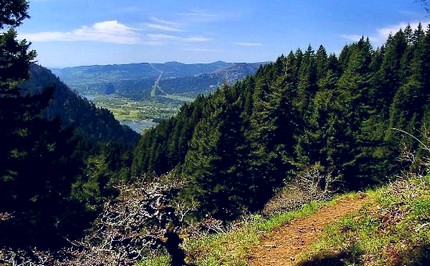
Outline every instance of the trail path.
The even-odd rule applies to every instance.
[[[256,266],[295,265],[298,255],[316,241],[323,233],[326,226],[349,213],[359,210],[363,205],[365,201],[366,195],[362,194],[359,198],[344,198],[338,201],[335,205],[323,207],[314,214],[307,217],[296,219],[276,229],[267,236],[262,239],[260,244],[255,249],[251,251],[251,257],[248,265]]]

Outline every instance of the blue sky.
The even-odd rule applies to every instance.
[[[315,50],[322,43],[329,52],[338,53],[346,43],[350,43],[364,35],[369,37],[375,47],[382,44],[390,32],[394,32],[408,23],[415,26],[417,22],[430,23],[430,17],[416,0],[216,0],[36,0],[30,0],[30,17],[18,30],[20,37],[32,42],[32,48],[37,50],[39,63],[48,67],[61,67],[82,65],[177,61],[186,63],[209,62],[220,60],[231,62],[250,62],[273,61],[280,55],[299,48],[306,49],[310,43]]]

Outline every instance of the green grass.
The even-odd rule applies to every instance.
[[[162,254],[164,255],[160,255],[156,256],[156,255],[148,257],[141,262],[136,265],[138,266],[169,266],[171,261],[169,255]]]
[[[187,260],[195,265],[209,266],[226,265],[237,266],[246,265],[249,257],[249,251],[258,244],[261,237],[272,230],[293,219],[307,216],[315,212],[322,204],[313,202],[303,206],[301,210],[275,215],[270,218],[264,218],[260,215],[251,215],[243,221],[239,228],[231,229],[224,233],[214,234],[208,234],[195,239],[185,239],[183,246],[187,254]],[[164,256],[154,257],[139,264],[139,266],[148,265],[169,265],[168,257]]]
[[[430,265],[430,176],[423,178],[414,178],[396,181],[382,188],[365,192],[367,196],[366,203],[359,212],[349,214],[334,224],[328,227],[324,236],[302,255],[298,262],[302,265]],[[183,246],[188,256],[188,261],[196,265],[212,266],[223,265],[239,266],[246,265],[250,256],[250,251],[259,243],[259,239],[281,225],[295,218],[309,216],[322,206],[332,206],[345,197],[356,197],[361,194],[350,193],[336,198],[326,203],[319,203],[313,202],[304,206],[302,210],[275,215],[269,218],[264,218],[259,215],[250,215],[239,227],[220,234],[209,234],[193,239],[185,239]],[[154,257],[140,265],[169,265],[168,255]]]
[[[225,233],[209,235],[201,238],[192,240],[185,242],[184,247],[193,263],[197,265],[213,266],[220,265],[228,265],[235,266],[246,265],[249,257],[249,253],[250,249],[259,243],[259,239],[270,231],[295,218],[307,216],[315,212],[318,208],[319,204],[313,202],[304,206],[301,210],[272,216],[270,219],[266,219],[259,215],[253,215],[238,229],[229,231]]]
[[[301,263],[305,265],[429,265],[430,259],[430,177],[422,178],[414,178],[406,180],[399,180],[378,190],[368,192],[370,201],[358,214],[350,215],[329,227],[324,238],[319,241],[307,252],[302,256]]]
[[[163,95],[160,97],[164,97],[164,98],[173,100],[178,101],[187,102],[191,102],[195,100],[195,98],[190,97],[182,95],[178,95],[168,94],[167,95]]]
[[[136,121],[143,120],[162,119],[166,119],[171,117],[177,113],[182,104],[178,103],[166,103],[154,101],[135,101],[117,96],[98,96],[93,99],[93,101],[96,105],[96,106],[105,108],[111,111],[117,120],[122,121]]]

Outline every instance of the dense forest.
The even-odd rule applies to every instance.
[[[323,46],[294,51],[260,67],[256,74],[232,85],[227,84],[207,96],[199,95],[193,103],[184,104],[177,115],[144,132],[141,137],[119,124],[108,110],[98,108],[72,92],[46,69],[33,64],[36,54],[26,40],[18,41],[16,29],[28,16],[28,0],[0,1],[0,122],[0,261],[40,260],[37,254],[49,254],[50,260],[64,263],[59,265],[105,265],[113,261],[92,264],[89,260],[94,258],[93,247],[99,247],[100,260],[122,255],[120,265],[131,265],[143,257],[143,249],[163,245],[174,260],[184,261],[184,254],[179,247],[181,240],[175,228],[186,223],[212,217],[226,222],[246,213],[260,210],[278,189],[310,169],[316,169],[324,175],[336,177],[336,191],[359,190],[387,182],[405,168],[424,171],[420,165],[402,163],[398,159],[405,147],[416,150],[418,156],[424,153],[420,141],[428,131],[430,120],[430,26],[413,29],[409,26],[390,36],[383,46],[374,48],[366,37],[345,46],[339,55],[329,54]]]
[[[144,133],[134,152],[132,172],[136,176],[146,172],[165,173],[173,170],[174,174],[182,176],[188,183],[181,196],[190,202],[198,203],[200,216],[210,213],[218,218],[234,218],[243,211],[260,209],[278,187],[308,168],[318,165],[326,172],[339,177],[338,188],[342,190],[357,190],[386,182],[389,177],[399,173],[403,166],[397,159],[405,145],[420,150],[419,144],[403,130],[419,139],[430,123],[430,27],[424,30],[421,24],[416,30],[409,26],[390,36],[382,47],[373,48],[368,39],[364,38],[355,43],[345,46],[339,55],[329,54],[322,45],[315,51],[310,45],[305,51],[299,50],[280,57],[274,63],[261,66],[255,75],[231,86],[224,86],[207,97],[198,97],[193,103],[184,105],[177,116]]]
[[[139,140],[139,135],[128,128],[121,126],[108,110],[97,108],[91,103],[71,91],[46,69],[32,63],[36,55],[26,41],[18,41],[15,27],[19,26],[27,17],[28,1],[1,1],[0,6],[0,28],[3,32],[0,36],[0,120],[2,124],[0,132],[0,246],[28,247],[30,245],[41,247],[52,247],[65,245],[67,237],[74,238],[80,236],[101,209],[105,200],[116,196],[117,192],[113,187],[116,181],[128,179],[131,160],[130,148]]]

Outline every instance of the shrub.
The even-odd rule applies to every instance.
[[[262,212],[264,215],[268,216],[300,209],[303,205],[313,201],[324,201],[330,199],[336,191],[336,187],[338,184],[338,177],[333,176],[331,172],[326,173],[324,167],[317,163],[317,164],[310,166],[300,173],[297,176],[293,181],[286,182],[284,187],[279,191],[275,195],[265,206]]]

